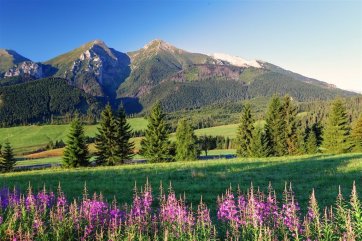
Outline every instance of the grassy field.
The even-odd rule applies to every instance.
[[[61,163],[62,156],[58,156],[56,157],[52,157],[37,159],[33,159],[18,161],[16,164],[16,166],[30,166],[34,165],[49,164],[57,164]]]
[[[237,128],[238,124],[231,124],[229,125],[225,125],[214,127],[207,128],[195,130],[195,134],[198,136],[208,135],[215,136],[223,136],[231,138],[235,138],[236,136]]]
[[[40,126],[33,125],[29,126],[25,126],[6,128],[0,128],[0,143],[4,143],[7,139],[11,143],[16,154],[21,156],[25,153],[28,153],[44,147],[51,141],[61,140],[65,141],[69,129],[69,125],[42,125]],[[195,134],[199,136],[205,135],[218,136],[223,136],[231,138],[235,138],[237,129],[237,125],[235,124],[220,126],[196,130]],[[45,158],[58,156],[62,153],[62,149],[56,149],[42,152],[40,153],[28,154],[24,156],[27,158]],[[148,122],[143,118],[133,118],[129,120],[131,125],[134,130],[141,130],[146,128]],[[86,136],[94,137],[97,130],[97,125],[89,125],[85,127]],[[141,138],[138,137],[133,139],[136,151],[139,150]],[[173,141],[175,138],[174,133],[170,137]]]
[[[221,136],[228,137],[232,139],[236,138],[237,132],[238,124],[231,124],[227,125],[224,125],[213,127],[195,130],[195,134],[198,136],[208,135],[215,136]],[[255,122],[254,126],[257,127],[261,126],[265,124],[265,121],[258,121],[256,122]]]
[[[63,148],[59,149],[56,149],[44,152],[32,154],[25,157],[30,158],[28,159],[20,161],[18,161],[16,165],[19,166],[27,166],[45,164],[60,164],[62,159]],[[214,150],[209,150],[208,152],[208,156],[213,156],[213,158],[218,157],[216,156],[231,155],[236,154],[236,150],[234,149],[218,149]],[[133,159],[136,160],[144,159],[144,157],[138,154],[137,154],[133,156]],[[201,156],[204,157],[206,153],[202,152],[201,151]],[[93,146],[89,149],[91,150],[94,148]]]
[[[11,187],[15,186],[24,192],[30,182],[34,189],[39,190],[45,185],[55,191],[60,182],[64,192],[71,197],[80,197],[85,183],[90,193],[101,192],[108,200],[112,200],[115,196],[120,203],[131,200],[135,181],[138,186],[143,185],[148,177],[152,185],[156,196],[159,191],[159,185],[161,181],[166,187],[171,182],[176,192],[181,195],[185,194],[188,201],[197,203],[202,195],[204,201],[214,210],[216,206],[216,196],[222,194],[230,185],[235,189],[239,184],[243,191],[252,183],[256,187],[266,190],[270,181],[281,196],[285,183],[291,182],[297,198],[301,204],[306,205],[308,201],[308,197],[314,187],[318,201],[323,206],[333,204],[337,195],[339,184],[347,199],[351,190],[352,182],[356,181],[359,194],[362,194],[362,154],[327,155],[273,158],[216,160],[154,164],[143,164],[108,167],[69,169],[54,168],[43,170],[0,174],[0,187],[5,186]]]
[[[33,125],[29,126],[23,126],[7,128],[0,128],[0,143],[4,143],[7,139],[11,143],[16,153],[19,154],[36,150],[43,147],[52,140],[52,141],[61,140],[65,140],[69,129],[69,125],[42,125],[40,126]],[[134,130],[140,130],[145,129],[147,125],[147,121],[143,118],[133,118],[128,120]],[[85,127],[86,136],[94,137],[97,130],[97,125],[89,125]]]

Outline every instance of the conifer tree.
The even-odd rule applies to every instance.
[[[195,134],[194,133],[192,126],[184,119],[183,119],[178,122],[178,124],[176,132],[176,157],[175,157],[177,161],[183,161],[188,160],[186,161],[196,160],[198,155],[199,150],[198,149],[197,138]]]
[[[306,140],[305,147],[307,155],[308,154],[314,154],[318,152],[318,143],[316,134],[313,128],[311,128],[308,133]]]
[[[100,125],[98,128],[98,132],[95,138],[95,143],[97,151],[96,152],[96,163],[99,165],[114,165],[118,162],[119,158],[118,154],[118,144],[116,138],[116,130],[117,132],[116,122],[110,105],[108,104],[102,112],[101,115]]]
[[[0,171],[8,172],[13,170],[15,166],[16,162],[16,160],[13,153],[13,150],[9,142],[7,141],[4,146],[3,149],[1,145],[0,146]]]
[[[236,141],[237,149],[237,155],[240,157],[247,157],[251,156],[251,143],[253,138],[253,134],[254,126],[253,127],[254,121],[251,112],[251,106],[248,102],[244,107],[241,116],[240,125],[239,123]]]
[[[205,156],[208,156],[208,150],[210,150],[211,149],[213,145],[212,144],[212,138],[211,136],[203,135],[204,136],[200,136],[198,139],[199,146],[201,150],[205,152]]]
[[[132,136],[132,130],[130,124],[127,122],[126,113],[124,109],[122,104],[121,104],[116,117],[116,143],[117,143],[119,162],[123,163],[128,160],[132,159],[134,146],[134,143],[129,140]]]
[[[296,133],[297,137],[297,154],[306,154],[306,144],[307,134],[309,130],[307,126],[306,128],[302,123],[301,121],[298,121],[297,125],[297,129]]]
[[[344,104],[343,104],[342,100],[338,99],[333,102],[324,131],[323,136],[323,144],[324,152],[337,154],[338,153],[344,153],[349,151],[351,147],[350,134],[350,126],[349,121]]]
[[[68,136],[68,140],[67,140],[63,157],[63,165],[66,167],[70,167],[89,166],[89,156],[88,147],[86,143],[86,138],[84,132],[83,126],[78,117],[77,117],[70,123],[70,130]]]
[[[315,134],[317,142],[317,146],[320,147],[323,141],[322,132],[323,134],[323,127],[321,123],[319,122],[321,121],[316,120],[316,122],[312,125],[311,129]]]
[[[147,158],[149,162],[153,163],[156,162],[162,162],[170,160],[171,156],[170,155],[170,143],[168,139],[169,132],[165,120],[165,115],[162,110],[160,103],[157,103],[152,109],[148,119],[148,125],[146,130],[145,137],[141,142],[141,147],[140,154]]]
[[[353,128],[352,133],[353,142],[354,148],[355,151],[362,152],[362,115],[361,115],[356,122]]]
[[[282,117],[283,111],[283,106],[279,97],[274,95],[271,100],[269,105],[268,110],[266,117],[266,122],[265,127],[269,145],[271,155],[276,156],[282,156],[287,154],[287,150],[285,130],[285,123],[283,115]]]
[[[298,153],[298,147],[297,126],[297,110],[296,106],[292,103],[292,99],[290,96],[286,96],[283,98],[282,109],[282,117],[285,123],[284,124],[285,132],[284,130],[287,150],[287,154],[292,155]]]
[[[270,151],[269,146],[268,139],[263,128],[255,128],[253,131],[253,137],[251,141],[251,145],[250,148],[251,152],[250,156],[253,157],[265,157],[269,156]]]

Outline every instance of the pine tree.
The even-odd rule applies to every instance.
[[[78,117],[76,117],[71,123],[67,141],[66,144],[63,159],[63,165],[66,167],[70,167],[89,166],[89,156],[88,147],[86,143],[86,138],[84,132],[83,126]]]
[[[297,110],[296,106],[292,104],[292,99],[290,96],[286,96],[283,98],[282,109],[282,113],[283,119],[285,123],[284,124],[285,132],[284,130],[287,150],[287,154],[291,155],[299,153],[298,152],[298,147],[297,126]]]
[[[15,166],[16,162],[16,160],[13,153],[13,150],[9,142],[7,141],[4,146],[3,149],[1,145],[0,146],[0,171],[9,172],[13,170]]]
[[[237,155],[240,157],[249,157],[251,154],[251,143],[253,138],[252,134],[253,134],[254,127],[253,125],[254,121],[252,117],[251,110],[251,106],[249,103],[244,106],[241,117],[240,123],[238,127],[237,137],[236,139],[237,151]]]
[[[297,139],[297,154],[306,154],[306,144],[307,134],[309,130],[306,130],[309,128],[304,126],[301,121],[298,121],[297,126],[297,133],[296,131]]]
[[[282,156],[287,154],[287,148],[285,130],[285,123],[283,115],[282,117],[283,111],[283,106],[279,97],[277,96],[273,96],[270,102],[266,118],[266,122],[265,127],[269,145],[271,156]]]
[[[133,151],[134,147],[134,143],[129,140],[132,136],[132,130],[130,124],[127,122],[126,113],[123,107],[123,105],[120,105],[116,119],[116,143],[117,143],[119,162],[123,163],[128,160],[131,160],[134,154]]]
[[[253,131],[253,139],[252,139],[250,148],[251,152],[251,157],[265,157],[269,156],[270,151],[269,146],[268,139],[263,128],[255,128]]]
[[[318,152],[318,142],[316,134],[313,128],[311,128],[308,133],[305,145],[306,153],[309,154],[314,154]]]
[[[169,152],[170,150],[170,143],[168,139],[168,128],[165,121],[165,115],[162,110],[160,103],[157,103],[152,109],[150,115],[148,119],[148,124],[144,139],[141,142],[141,147],[140,154],[147,158],[149,162],[153,163],[156,162],[162,162],[170,160],[171,157]]]
[[[116,138],[116,133],[117,129],[116,124],[117,124],[115,119],[110,105],[108,104],[102,112],[101,115],[100,125],[98,128],[98,132],[95,138],[95,143],[97,151],[96,152],[96,163],[99,165],[115,165],[119,161],[118,144]]]
[[[355,151],[362,152],[362,115],[361,115],[356,122],[353,128],[352,133],[353,142],[354,148]]]
[[[183,119],[178,122],[178,124],[176,132],[176,160],[179,161],[183,161],[188,160],[186,161],[196,160],[198,155],[199,150],[198,152],[197,138],[195,134],[194,133],[192,126],[184,119]]]
[[[341,99],[336,99],[332,104],[331,110],[330,110],[327,122],[323,135],[323,144],[324,152],[329,153],[335,153],[335,154],[348,152],[351,148],[350,135],[350,128],[349,121],[344,104]]]

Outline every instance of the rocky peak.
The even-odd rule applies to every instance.
[[[15,65],[6,72],[4,76],[6,77],[10,77],[19,76],[28,75],[32,76],[36,78],[42,78],[43,76],[42,64],[35,63],[31,61],[25,61]]]
[[[30,60],[17,53],[16,51],[5,49],[0,49],[0,74],[5,72],[15,65],[25,61],[30,61]]]
[[[144,50],[156,50],[154,51],[162,50],[174,52],[178,50],[180,50],[170,44],[160,39],[155,39],[150,42],[143,47]]]

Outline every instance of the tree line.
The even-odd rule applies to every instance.
[[[257,127],[254,126],[254,120],[250,104],[245,105],[242,112],[236,140],[237,152],[238,156],[243,157],[259,157],[278,156],[308,154],[313,154],[318,152],[325,153],[339,154],[354,151],[362,151],[362,115],[358,118],[353,126],[342,100],[337,98],[332,104],[326,118],[325,124],[321,123],[320,119],[316,118],[314,122],[310,121],[303,123],[301,118],[298,117],[298,111],[296,105],[294,105],[291,97],[285,96],[282,98],[278,96],[274,96],[271,100],[265,118],[265,125]]]
[[[333,102],[324,125],[317,119],[313,122],[307,121],[303,123],[302,119],[298,115],[298,109],[290,96],[273,96],[269,104],[265,118],[265,124],[256,126],[251,105],[245,104],[242,111],[236,139],[233,144],[236,148],[238,157],[263,157],[308,154],[313,154],[318,152],[339,154],[354,151],[362,151],[362,116],[352,125],[342,100],[338,99]],[[205,136],[197,138],[190,122],[185,119],[179,120],[175,133],[176,141],[170,142],[170,130],[160,103],[152,108],[148,118],[148,125],[139,152],[149,163],[175,161],[196,160],[202,150],[206,151],[212,147],[212,138]],[[127,121],[125,110],[121,107],[115,114],[108,104],[101,114],[100,126],[95,139],[95,145],[97,150],[95,154],[95,165],[112,165],[121,164],[131,160],[134,153],[134,144],[131,140],[133,131]],[[71,124],[70,131],[66,145],[63,160],[63,164],[68,167],[90,166],[88,146],[81,121],[77,117]]]

